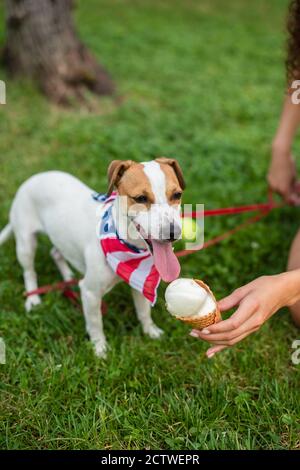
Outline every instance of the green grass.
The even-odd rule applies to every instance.
[[[277,124],[284,88],[284,20],[287,2],[280,0],[201,0],[131,0],[80,0],[76,13],[76,21],[82,37],[113,74],[124,102],[117,108],[108,100],[102,101],[100,113],[61,111],[48,104],[30,83],[12,82],[1,68],[0,76],[7,81],[7,105],[0,108],[0,227],[5,225],[11,201],[20,183],[35,172],[51,169],[68,170],[99,191],[106,189],[106,167],[113,158],[146,160],[159,155],[175,156],[181,162],[187,181],[185,202],[204,202],[207,208],[264,201],[266,193],[265,176],[270,155],[269,147]],[[158,303],[152,315],[165,332],[163,340],[153,341],[144,337],[134,314],[127,286],[122,285],[108,295],[109,313],[103,322],[111,349],[106,363],[96,360],[85,334],[83,316],[58,294],[47,294],[41,307],[29,314],[24,312],[22,272],[16,261],[13,241],[0,249],[0,333],[7,345],[7,365],[1,365],[0,447],[12,449],[158,449],[299,449],[299,368],[291,363],[291,344],[300,334],[292,324],[287,311],[279,312],[256,334],[211,360],[204,358],[207,344],[189,337],[188,328],[172,319],[165,311],[163,297],[165,285],[160,287]],[[219,298],[259,275],[284,271],[289,246],[299,224],[299,209],[276,210],[265,220],[211,249],[182,259],[182,275],[206,279]],[[58,275],[49,257],[49,243],[42,238],[36,261],[40,284],[57,281]],[[206,237],[211,236],[233,226],[237,219],[220,219],[206,223]],[[2,9],[1,18],[0,42],[4,37]]]

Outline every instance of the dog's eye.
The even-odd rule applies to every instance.
[[[181,199],[182,193],[180,192],[176,192],[172,195],[172,199],[174,200],[178,200]]]
[[[147,196],[143,195],[139,195],[141,196],[133,197],[133,199],[134,199],[136,203],[142,204],[146,204],[148,201],[148,200]]]

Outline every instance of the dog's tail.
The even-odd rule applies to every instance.
[[[12,235],[13,234],[13,230],[11,225],[10,223],[5,226],[5,227],[0,233],[0,245],[4,244]]]

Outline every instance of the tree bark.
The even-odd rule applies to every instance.
[[[69,105],[75,100],[83,101],[86,88],[99,95],[111,95],[114,91],[114,85],[108,73],[95,59],[86,47],[77,36],[71,16],[71,12],[73,4],[73,0],[6,0],[6,20],[7,38],[3,53],[3,59],[9,71],[15,76],[28,77],[35,80],[47,97],[58,104]]]

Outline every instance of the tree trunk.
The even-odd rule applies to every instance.
[[[15,76],[24,76],[35,79],[44,93],[54,102],[64,105],[70,105],[75,99],[84,100],[84,93],[85,87],[98,95],[109,95],[114,93],[114,85],[108,73],[95,59],[77,36],[71,16],[72,0],[6,0],[6,16],[7,38],[3,53],[3,60],[10,72]]]

